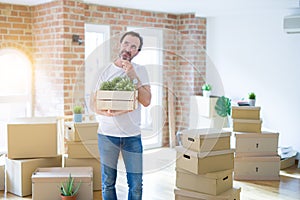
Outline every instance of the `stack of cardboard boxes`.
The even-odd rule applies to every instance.
[[[7,124],[7,146],[8,148],[6,162],[6,187],[7,191],[19,196],[26,196],[32,194],[32,186],[31,175],[38,167],[58,167],[62,166],[62,156],[58,154],[58,141],[57,122],[56,118],[50,118],[42,117],[40,118],[25,118],[13,120]]]
[[[181,146],[176,147],[177,154],[176,159],[176,179],[175,200],[195,200],[208,199],[215,200],[219,199],[236,200],[240,200],[240,188],[234,188],[233,183],[234,151],[230,147],[230,142],[231,132],[220,129],[207,128],[209,129],[191,129],[182,131],[181,136]]]
[[[93,169],[93,190],[101,190],[101,178],[100,161],[98,147],[98,133],[97,135],[98,123],[96,122],[84,122],[80,123],[66,122],[65,125],[65,139],[66,137],[65,153],[63,163],[64,167],[87,167],[91,166]]]
[[[233,132],[235,132],[236,144],[235,151],[234,174],[234,180],[279,180],[280,162],[280,158],[277,151],[278,147],[278,139],[279,133],[263,131],[261,129],[262,120],[260,118],[260,107],[244,106],[232,106]]]

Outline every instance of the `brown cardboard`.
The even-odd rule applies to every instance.
[[[46,157],[54,157],[58,155],[58,144],[57,123],[56,118],[39,117],[41,118],[28,118],[16,119],[8,123],[7,126],[8,158],[13,159],[33,158]]]
[[[279,174],[280,170],[280,157],[278,156],[264,156],[259,157],[236,157],[234,163],[234,180],[279,180],[280,178]]]
[[[259,120],[260,118],[260,112],[261,108],[260,107],[248,106],[232,106],[232,112],[231,117],[234,119],[248,119]]]
[[[138,91],[137,90],[133,91],[114,91],[98,90],[96,96],[97,99],[96,102],[97,109],[102,110],[109,110],[107,109],[114,110],[132,110],[136,109],[138,105],[138,101],[137,99],[138,95]]]
[[[207,128],[209,129],[192,129],[184,130],[181,132],[182,136],[182,146],[190,150],[200,152],[206,152],[220,150],[226,150],[230,149],[230,140],[231,132],[225,131],[221,129]]]
[[[100,157],[98,147],[98,140],[86,140],[88,141],[77,142],[71,141],[67,141],[66,144],[66,149],[65,153],[69,155],[67,156],[70,158],[98,158]]]
[[[236,157],[251,156],[274,156],[278,155],[278,139],[279,133],[275,133],[263,131],[262,133],[237,133],[235,134],[236,140],[236,146],[235,150],[236,154]]]
[[[58,157],[50,158],[44,158],[26,159],[14,160],[7,158],[6,159],[6,183],[7,191],[19,196],[27,196],[32,194],[32,190],[31,177],[32,174],[37,168],[42,167],[61,167],[62,165],[62,156],[56,156]]]
[[[6,190],[5,189],[5,158],[4,156],[0,156],[0,191]]]
[[[95,158],[68,158],[68,157],[66,154],[64,157],[64,167],[92,167],[93,169],[93,190],[101,190],[101,173],[100,164],[100,160]]]
[[[175,188],[174,190],[175,196],[175,200],[240,200],[240,196],[241,188],[232,188],[218,195],[211,195],[203,193],[194,192],[192,191]]]
[[[217,151],[205,152],[201,153],[188,150],[183,147],[179,146],[175,147],[175,148],[177,152],[176,159],[176,168],[180,168],[188,171],[195,174],[204,174],[206,173],[220,171],[225,170],[229,170],[234,168],[234,152],[232,149],[228,150]]]
[[[78,141],[97,140],[98,138],[97,132],[98,126],[99,124],[96,122],[83,122],[79,123],[67,122],[65,123],[66,133],[66,134],[69,134],[65,136],[69,141]]]
[[[233,170],[229,170],[214,172],[209,173],[202,175],[196,175],[184,170],[180,169],[176,169],[176,186],[179,188],[193,191],[203,193],[214,195],[218,195],[232,188],[233,184],[233,180],[232,176]]]
[[[297,156],[294,156],[289,158],[283,159],[281,159],[280,164],[280,169],[285,169],[291,167],[295,165],[296,157]]]
[[[236,132],[244,132],[257,133],[261,133],[262,120],[257,120],[239,119],[233,119],[233,131]]]
[[[70,173],[74,180],[75,184],[81,183],[77,197],[77,200],[93,200],[93,167],[66,167],[64,168],[59,167],[55,168],[39,168],[33,173],[31,177],[32,181],[32,200],[51,200],[60,199],[60,184],[67,180]]]

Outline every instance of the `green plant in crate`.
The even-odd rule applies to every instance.
[[[131,80],[127,77],[117,77],[110,81],[106,81],[101,84],[99,89],[102,90],[120,91],[133,91],[135,90],[135,86]]]
[[[78,193],[80,186],[81,186],[81,182],[80,182],[75,186],[74,180],[74,176],[73,178],[70,173],[69,176],[66,182],[62,183],[61,184],[60,191],[62,196],[76,196]]]
[[[228,98],[224,96],[222,96],[218,98],[215,106],[216,113],[220,116],[223,117],[229,116],[231,113],[231,100]]]

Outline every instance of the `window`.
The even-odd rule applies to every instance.
[[[32,115],[31,110],[31,71],[31,64],[28,58],[21,52],[17,50],[13,49],[2,49],[0,52],[0,111],[0,151],[6,151],[7,147],[6,146],[7,141],[6,132],[6,123],[9,119],[13,118],[22,117],[29,117]]]

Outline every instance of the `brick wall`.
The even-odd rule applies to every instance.
[[[5,4],[0,4],[1,34],[1,48],[12,46],[25,52],[32,61],[34,76],[34,89],[33,94],[35,115],[70,115],[72,111],[72,105],[83,98],[84,68],[84,46],[72,42],[72,35],[77,34],[84,39],[84,23],[110,25],[111,37],[126,31],[127,26],[160,28],[164,30],[163,68],[164,82],[164,105],[167,111],[168,105],[168,91],[175,96],[176,131],[188,126],[189,100],[190,94],[200,94],[200,86],[204,83],[205,68],[206,20],[191,14],[178,15],[166,13],[144,11],[133,9],[118,8],[87,4],[74,0],[63,0],[30,7]],[[163,132],[164,132],[163,144],[168,146],[169,140],[168,136],[169,126],[168,119],[166,115]],[[171,80],[173,84],[172,89],[168,84]],[[112,46],[113,50],[117,46]],[[117,55],[113,54],[112,58]]]

